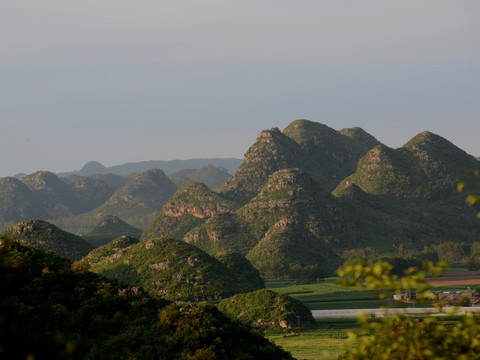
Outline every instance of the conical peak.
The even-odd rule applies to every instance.
[[[257,136],[256,142],[260,142],[265,141],[269,142],[269,140],[272,140],[279,137],[280,136],[282,136],[282,134],[279,128],[278,127],[274,127],[274,128],[264,130],[260,132]]]
[[[20,180],[14,177],[2,177],[4,178],[0,178],[0,186],[7,185],[16,185],[23,184]]]
[[[378,142],[375,138],[360,127],[354,127],[350,128],[345,128],[339,131],[340,134],[350,137],[354,139],[372,139]]]
[[[276,172],[270,176],[266,185],[262,189],[256,199],[260,199],[269,196],[274,193],[281,193],[288,197],[301,194],[302,193],[312,193],[320,191],[320,186],[305,172],[297,168],[292,168],[290,169],[283,169]]]
[[[191,182],[182,186],[177,192],[177,194],[195,192],[193,193],[202,192],[207,192],[211,193],[212,191],[205,184],[198,182]]]
[[[107,169],[105,166],[100,163],[96,161],[91,161],[87,163],[86,163],[79,172],[80,173],[84,175],[89,175],[99,173],[104,173]]]
[[[421,148],[427,146],[451,146],[456,148],[457,147],[444,138],[428,131],[423,131],[414,137],[402,147],[409,149],[417,148]]]
[[[27,180],[32,179],[46,181],[54,179],[58,180],[58,178],[54,173],[47,171],[45,171],[41,170],[43,171],[38,171],[27,176],[22,179]]]
[[[13,225],[5,231],[11,231],[16,234],[20,235],[21,234],[29,234],[41,230],[51,229],[60,231],[61,230],[54,225],[45,221],[41,220],[26,219],[17,224]]]
[[[162,169],[150,169],[143,172],[138,175],[140,177],[167,177]]]
[[[287,126],[283,131],[283,133],[300,144],[312,139],[317,139],[325,137],[327,138],[334,137],[338,137],[339,135],[337,131],[321,123],[315,122],[308,120],[300,119],[294,121]]]
[[[21,180],[25,184],[32,190],[44,190],[51,187],[56,190],[63,189],[68,187],[68,185],[59,179],[54,173],[46,171],[38,171],[34,173],[26,176]]]

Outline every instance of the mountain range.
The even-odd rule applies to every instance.
[[[359,128],[336,131],[321,124],[306,120],[296,120],[281,132],[278,128],[262,131],[245,155],[244,161],[233,177],[216,196],[195,195],[198,191],[192,188],[190,193],[184,189],[173,196],[143,236],[174,235],[213,254],[219,251],[233,250],[242,252],[260,272],[264,278],[298,278],[315,279],[331,272],[341,261],[343,251],[353,248],[373,247],[388,253],[404,247],[420,251],[425,247],[443,241],[471,242],[480,236],[480,225],[474,215],[476,211],[465,204],[464,197],[456,192],[455,182],[465,177],[468,169],[479,169],[479,161],[440,136],[427,132],[420,133],[399,149],[390,149]],[[197,211],[203,208],[213,209],[209,213]],[[224,204],[216,209],[215,204]]]
[[[180,170],[167,177],[161,169],[150,169],[138,174],[132,174],[128,177],[109,173],[84,176],[78,175],[71,175],[60,177],[49,171],[39,171],[21,178],[7,177],[0,179],[0,229],[25,219],[42,219],[51,221],[69,230],[83,234],[93,229],[104,216],[118,216],[137,227],[145,228],[152,219],[161,210],[163,203],[177,188],[177,184],[181,185],[194,181],[199,181],[206,184],[212,188],[220,187],[231,175],[223,168],[208,165],[198,169],[186,169]]]
[[[223,170],[213,166],[196,170],[187,167],[168,176],[162,170],[152,169],[131,176],[123,184],[119,175],[101,174],[85,177],[71,174],[61,180],[53,173],[39,172],[20,179],[0,178],[0,217],[5,225],[28,217],[50,219],[61,228],[82,234],[92,231],[105,216],[115,216],[127,224],[143,231],[141,241],[168,236],[177,238],[197,247],[214,257],[223,252],[237,252],[246,257],[265,279],[318,279],[330,274],[343,261],[342,254],[349,249],[375,248],[386,254],[406,248],[417,251],[440,242],[450,241],[471,243],[480,236],[480,224],[475,218],[475,209],[465,204],[464,196],[456,192],[456,182],[465,178],[468,170],[479,170],[479,161],[439,135],[423,131],[398,149],[391,149],[360,128],[335,130],[316,122],[301,119],[293,122],[282,131],[277,128],[262,131],[245,154],[245,158],[232,177],[221,186],[205,186],[211,176],[221,184],[226,178]],[[90,164],[88,170],[101,171],[98,165]]]
[[[166,174],[170,174],[179,170],[186,169],[197,169],[211,165],[217,167],[225,168],[227,172],[233,174],[241,163],[242,159],[230,158],[204,158],[200,159],[176,160],[156,160],[128,163],[107,167],[96,161],[87,162],[80,170],[58,173],[58,177],[64,177],[74,175],[88,176],[94,174],[114,174],[123,176],[127,176],[134,173],[138,173],[152,169],[162,169]]]

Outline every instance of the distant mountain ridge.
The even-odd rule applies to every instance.
[[[152,169],[161,169],[168,175],[176,171],[183,169],[197,169],[211,165],[224,168],[231,174],[235,173],[238,166],[242,163],[242,159],[232,158],[197,158],[199,159],[176,160],[154,160],[128,163],[106,167],[98,162],[94,161],[89,162],[82,167],[82,169],[68,172],[63,172],[56,174],[60,177],[65,177],[71,175],[77,175],[86,176],[94,174],[104,174],[109,173],[124,176],[134,173],[138,173]]]
[[[39,171],[24,177],[20,180],[13,177],[0,178],[0,229],[26,219],[57,219],[70,217],[90,210],[103,203],[114,193],[115,189],[101,180],[89,179],[80,179],[68,184],[59,179],[55,174],[45,171]]]

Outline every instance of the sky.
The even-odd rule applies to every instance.
[[[1,0],[0,5],[0,177],[45,170],[58,172],[79,169],[87,162],[93,160],[109,166],[138,161],[220,157],[242,158],[260,131],[274,127],[282,129],[295,119],[302,118],[322,123],[335,129],[359,126],[388,146],[399,147],[421,131],[427,130],[443,136],[472,155],[480,156],[480,0],[406,0],[398,1],[372,0],[353,1],[339,0],[136,0]]]

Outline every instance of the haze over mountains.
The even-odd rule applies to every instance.
[[[58,173],[58,176],[63,177],[71,175],[77,175],[86,176],[94,174],[114,174],[123,176],[127,176],[133,173],[137,173],[156,168],[162,169],[167,174],[169,174],[182,169],[197,169],[211,165],[225,168],[229,173],[233,174],[242,161],[241,159],[229,158],[207,158],[203,159],[175,160],[155,160],[131,163],[106,167],[98,162],[94,161],[89,162],[82,167],[82,169],[74,171]]]
[[[109,173],[84,176],[78,175],[69,175],[62,177],[47,171],[39,171],[21,178],[7,177],[0,179],[0,229],[27,218],[49,219],[59,221],[63,219],[68,219],[66,227],[78,229],[90,229],[97,225],[103,216],[116,215],[138,227],[145,228],[150,220],[147,215],[153,216],[159,213],[163,203],[177,188],[177,184],[181,185],[195,180],[203,182],[212,188],[216,188],[222,185],[231,176],[225,169],[210,165],[197,169],[184,169],[174,172],[170,177],[166,176],[162,170],[156,169],[147,170],[139,174],[132,173],[127,177]]]
[[[341,261],[342,253],[348,249],[372,247],[386,253],[405,247],[419,250],[442,241],[471,242],[480,236],[480,224],[474,219],[475,210],[467,206],[462,195],[456,192],[455,183],[466,176],[467,170],[479,169],[479,161],[440,136],[427,132],[420,133],[399,149],[391,149],[358,127],[337,131],[319,123],[298,119],[281,131],[277,128],[261,131],[233,177],[217,192],[213,182],[224,183],[225,171],[212,165],[199,169],[185,168],[167,176],[161,169],[150,169],[127,179],[118,175],[98,174],[86,177],[70,174],[62,180],[52,173],[39,172],[20,179],[0,178],[0,216],[3,226],[31,217],[50,220],[62,228],[87,235],[107,216],[116,216],[117,230],[100,230],[109,235],[96,244],[102,244],[128,226],[128,236],[143,228],[142,240],[165,236],[181,239],[204,250],[212,256],[225,251],[241,252],[259,271],[262,277],[271,279],[292,278],[316,279],[332,272]],[[98,164],[89,164],[88,171],[104,171]]]

